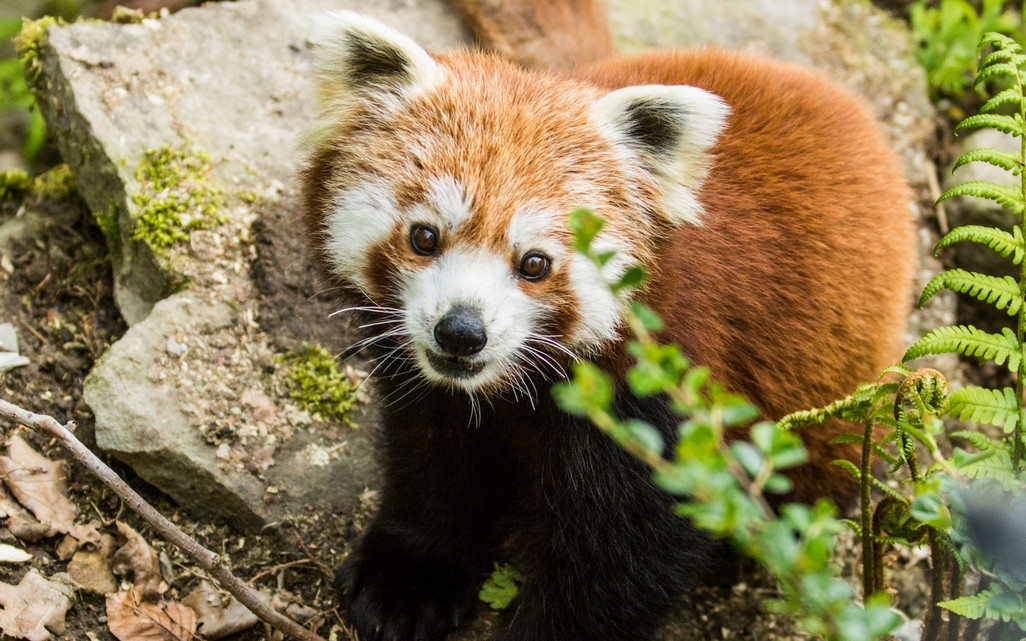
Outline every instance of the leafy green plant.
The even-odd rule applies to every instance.
[[[19,112],[24,113],[28,121],[23,149],[23,155],[26,161],[30,162],[37,156],[45,141],[46,133],[45,122],[35,104],[35,100],[25,80],[23,63],[18,57],[12,56],[0,59],[0,117]],[[23,22],[19,19],[2,19],[0,23],[0,43],[10,41],[21,32]]]
[[[919,43],[917,58],[927,72],[929,84],[934,93],[958,97],[973,87],[973,83],[977,46],[984,35],[989,32],[997,32],[1011,35],[1022,29],[1022,16],[1011,0],[982,0],[978,3],[979,9],[967,0],[918,0],[911,5],[909,12],[910,23]]]
[[[1001,428],[995,437],[979,431],[964,430],[951,436],[961,438],[976,449],[973,453],[956,447],[951,466],[959,477],[975,480],[979,486],[997,485],[1021,495],[1026,491],[1026,406],[1023,402],[1026,362],[1023,356],[1026,334],[1026,270],[1024,234],[1026,230],[1026,163],[1026,100],[1023,83],[1026,76],[1026,56],[1018,43],[1005,35],[990,32],[980,41],[980,55],[989,48],[990,53],[982,57],[975,82],[978,87],[995,78],[1004,81],[1005,88],[985,102],[979,113],[963,120],[955,130],[990,127],[1020,139],[1017,153],[1002,153],[989,148],[970,151],[957,160],[956,168],[972,162],[985,162],[1003,169],[1019,179],[1012,186],[973,181],[955,186],[941,195],[940,202],[960,195],[991,199],[1020,218],[1012,232],[977,226],[958,227],[941,239],[938,248],[958,242],[973,242],[985,245],[1019,267],[1019,279],[952,270],[936,276],[923,292],[922,302],[944,287],[967,294],[995,305],[1011,317],[1013,328],[1004,328],[1000,334],[990,334],[969,326],[937,328],[908,348],[906,360],[925,354],[951,352],[992,362],[1007,369],[1015,383],[998,390],[968,386],[953,392],[945,413],[958,419]],[[983,617],[1000,620],[1026,631],[1026,607],[1022,596],[1026,590],[1026,580],[982,565],[986,585],[977,594],[949,600],[940,605],[971,620]],[[963,559],[978,562],[971,540],[957,522],[952,533],[963,546]]]
[[[654,470],[656,482],[670,492],[690,497],[679,505],[679,513],[717,536],[731,539],[737,548],[763,565],[780,585],[780,596],[767,604],[775,610],[797,616],[805,629],[828,640],[866,641],[885,637],[900,622],[885,593],[873,594],[861,606],[852,587],[837,575],[829,562],[837,534],[845,529],[830,501],[823,500],[812,506],[787,504],[776,515],[765,499],[766,492],[786,492],[791,482],[780,471],[803,462],[807,455],[798,436],[770,422],[760,422],[751,427],[751,442],[727,439],[728,429],[756,420],[757,410],[744,399],[710,380],[707,368],[691,366],[677,346],[657,343],[652,334],[662,325],[654,311],[634,301],[626,318],[634,338],[629,348],[636,361],[625,380],[637,396],[663,395],[681,418],[669,459],[662,454],[665,445],[659,432],[645,421],[617,416],[612,407],[614,385],[610,376],[589,362],[575,362],[571,380],[553,389],[559,404],[566,412],[586,417]],[[600,265],[610,261],[612,254],[594,252],[589,244],[602,228],[602,221],[589,212],[580,209],[570,216],[578,250]],[[613,289],[633,287],[641,282],[645,274],[638,268],[629,270]]]

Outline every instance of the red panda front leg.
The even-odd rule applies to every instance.
[[[673,511],[679,499],[655,487],[650,471],[587,421],[560,414],[554,407],[544,407],[535,416],[553,417],[545,424],[531,424],[529,434],[546,436],[530,442],[531,457],[541,458],[531,495],[525,497],[532,511],[518,544],[525,579],[508,625],[493,636],[489,641],[645,641],[651,638],[677,607],[683,594],[727,570],[730,556],[724,543],[715,541]],[[642,417],[669,433],[676,423],[663,402],[653,399],[638,400],[632,397],[617,403],[621,416]]]
[[[409,408],[389,411],[384,423],[384,481],[381,508],[335,576],[335,588],[346,619],[364,641],[439,641],[471,614],[480,583],[494,554],[494,519],[507,503],[508,490],[496,481],[495,466],[483,457],[485,429],[468,429],[469,415],[467,400],[439,389]],[[380,388],[386,397],[395,381],[383,380]]]

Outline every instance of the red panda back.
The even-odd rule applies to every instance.
[[[915,253],[908,189],[898,162],[864,103],[838,86],[805,69],[709,48],[607,62],[580,70],[578,76],[610,89],[639,84],[691,84],[722,96],[734,110],[713,152],[712,166],[699,196],[704,210],[701,226],[681,225],[655,260],[653,279],[644,297],[668,323],[663,339],[680,344],[686,355],[710,368],[714,377],[749,396],[770,419],[792,411],[824,405],[851,392],[859,383],[871,381],[898,358],[909,303]],[[796,487],[799,498],[821,496],[826,479],[839,476],[829,460],[855,457],[855,450],[825,444],[845,426],[837,424],[803,434],[814,463],[802,472],[809,487]]]

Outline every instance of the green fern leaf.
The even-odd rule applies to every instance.
[[[1023,301],[1016,280],[1010,276],[996,277],[959,269],[952,269],[937,275],[925,287],[919,301],[920,306],[941,290],[946,288],[960,293],[966,293],[978,299],[993,304],[998,310],[1004,310],[1010,315],[1015,315],[1022,306]]]
[[[1020,97],[1018,91],[1014,88],[1009,88],[1000,92],[988,100],[979,110],[980,113],[990,113],[1003,106],[1010,104],[1018,104]]]
[[[987,603],[994,594],[989,590],[985,590],[975,595],[959,597],[959,598],[938,603],[938,605],[959,615],[971,619],[978,619],[984,616],[987,610]]]
[[[969,386],[955,390],[951,394],[946,414],[954,416],[963,421],[969,421],[1002,427],[1007,432],[1012,431],[1018,421],[1018,407],[1012,387],[1006,387],[1002,390],[994,390],[973,386]]]
[[[1015,334],[1008,328],[1003,328],[1002,334],[990,334],[971,326],[942,327],[932,330],[909,347],[902,360],[907,361],[928,354],[938,354],[954,352],[964,356],[992,360],[998,365],[1007,365],[1008,369],[1014,372],[1018,370],[1021,354]]]
[[[839,460],[832,461],[832,464],[842,468],[857,480],[861,480],[861,471],[858,467],[848,460],[841,459]]]
[[[1021,52],[1022,48],[1015,39],[1009,37],[1001,33],[992,31],[984,34],[978,47],[978,53],[981,53],[986,47],[991,46],[999,50],[1006,50],[1012,52],[1013,54]]]
[[[1013,227],[1013,234],[996,228],[973,225],[966,225],[955,228],[943,237],[936,245],[935,252],[958,242],[969,241],[986,245],[1004,257],[1012,256],[1013,263],[1017,265],[1021,263],[1026,245],[1023,241],[1022,232],[1018,226]]]
[[[987,113],[985,114],[976,114],[968,117],[961,121],[955,128],[956,133],[964,129],[973,128],[992,128],[1007,134],[1012,134],[1018,136],[1023,136],[1023,129],[1021,121],[1017,117],[998,114]]]
[[[845,433],[829,440],[829,444],[856,444],[861,445],[864,439],[863,435],[852,433]]]
[[[992,200],[1017,215],[1021,215],[1023,211],[1023,197],[1021,188],[1017,186],[1006,186],[998,185],[984,181],[971,181],[954,186],[943,193],[936,201],[939,203],[957,196],[970,196]]]
[[[973,162],[985,162],[1011,172],[1015,175],[1019,175],[1022,171],[1023,163],[1019,153],[1012,153],[1004,152],[991,148],[978,148],[965,153],[959,157],[952,169],[954,171],[967,164]]]
[[[1006,49],[997,49],[989,54],[980,61],[977,68],[983,68],[999,62],[1005,62],[1014,64],[1015,53]]]
[[[967,452],[959,448],[955,448],[953,455],[954,464],[959,473],[966,477],[976,479],[993,479],[1001,482],[1005,489],[1011,489],[1017,478],[1013,465],[1010,452],[1005,449],[997,449],[974,453]]]
[[[1016,66],[1009,62],[995,62],[980,69],[975,80],[974,85],[979,85],[993,78],[1002,77],[1007,77],[1016,78],[1018,75],[1018,70]]]
[[[977,449],[981,451],[988,451],[995,450],[1002,451],[1006,449],[1004,444],[976,430],[961,430],[950,433],[948,438],[955,438],[964,440]]]

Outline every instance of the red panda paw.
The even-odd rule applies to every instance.
[[[370,530],[336,572],[334,583],[335,590],[346,619],[362,641],[441,641],[472,612],[475,596],[471,572],[468,577],[454,571],[451,560],[430,561],[410,554],[399,545],[396,538]]]

